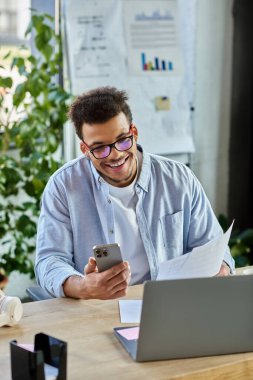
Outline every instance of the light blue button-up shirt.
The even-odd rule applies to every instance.
[[[66,164],[52,175],[43,193],[41,212],[38,224],[36,261],[35,266],[36,277],[39,284],[56,297],[64,296],[62,285],[67,278],[72,275],[83,275],[84,267],[92,253],[93,245],[115,242],[114,232],[114,218],[113,205],[109,197],[109,188],[107,183],[103,181],[90,160],[83,156]],[[199,182],[190,169],[182,164],[166,158],[143,152],[143,160],[140,175],[136,182],[135,189],[138,199],[136,207],[136,215],[141,236],[149,263],[151,279],[156,279],[160,263],[191,251],[194,247],[199,246],[222,234],[222,230],[213,212],[209,202]],[[235,265],[228,248],[224,255],[224,259],[233,271]]]

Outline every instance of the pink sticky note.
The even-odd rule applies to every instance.
[[[29,351],[32,351],[33,353],[34,349],[34,344],[20,344],[19,342],[18,346],[23,348]]]
[[[122,330],[117,330],[117,333],[121,335],[128,340],[134,340],[138,339],[139,335],[139,327],[130,327],[132,328],[120,329]]]

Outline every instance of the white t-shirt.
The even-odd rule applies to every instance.
[[[113,203],[115,220],[115,242],[119,244],[120,246],[123,259],[129,262],[131,270],[131,279],[130,283],[131,285],[144,282],[145,280],[150,279],[150,270],[147,257],[139,231],[136,215],[136,204],[138,199],[134,188],[136,180],[134,180],[128,187],[115,187],[109,184],[109,190],[110,198]]]

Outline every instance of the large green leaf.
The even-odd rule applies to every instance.
[[[0,87],[7,88],[11,88],[13,83],[13,81],[11,77],[0,77]]]
[[[0,76],[0,86],[6,88],[12,88],[13,93],[13,104],[3,108],[3,95],[0,96],[0,107],[1,114],[5,113],[9,122],[0,136],[0,242],[1,245],[0,266],[8,273],[14,270],[33,275],[33,254],[35,249],[36,229],[36,223],[40,209],[40,203],[41,195],[50,176],[62,163],[61,159],[55,159],[54,153],[62,145],[63,131],[63,124],[66,119],[67,105],[71,98],[66,91],[55,83],[55,79],[62,65],[62,57],[61,46],[59,37],[55,35],[52,16],[32,12],[32,19],[26,31],[27,37],[33,32],[37,50],[36,55],[28,54],[26,59],[17,55],[13,57],[10,69],[17,69],[23,80],[14,89],[11,76]],[[6,147],[17,148],[11,151],[11,155],[5,151]],[[11,114],[16,114],[17,118],[11,122]]]

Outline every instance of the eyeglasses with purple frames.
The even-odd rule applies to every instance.
[[[131,123],[129,131],[131,134],[130,136],[124,137],[117,140],[114,143],[106,145],[102,145],[92,149],[83,141],[83,142],[85,146],[93,156],[97,159],[102,159],[107,157],[110,155],[112,148],[114,148],[118,151],[124,151],[128,150],[132,147],[133,143],[133,138],[134,136],[132,132],[130,132],[132,128],[132,124]]]

